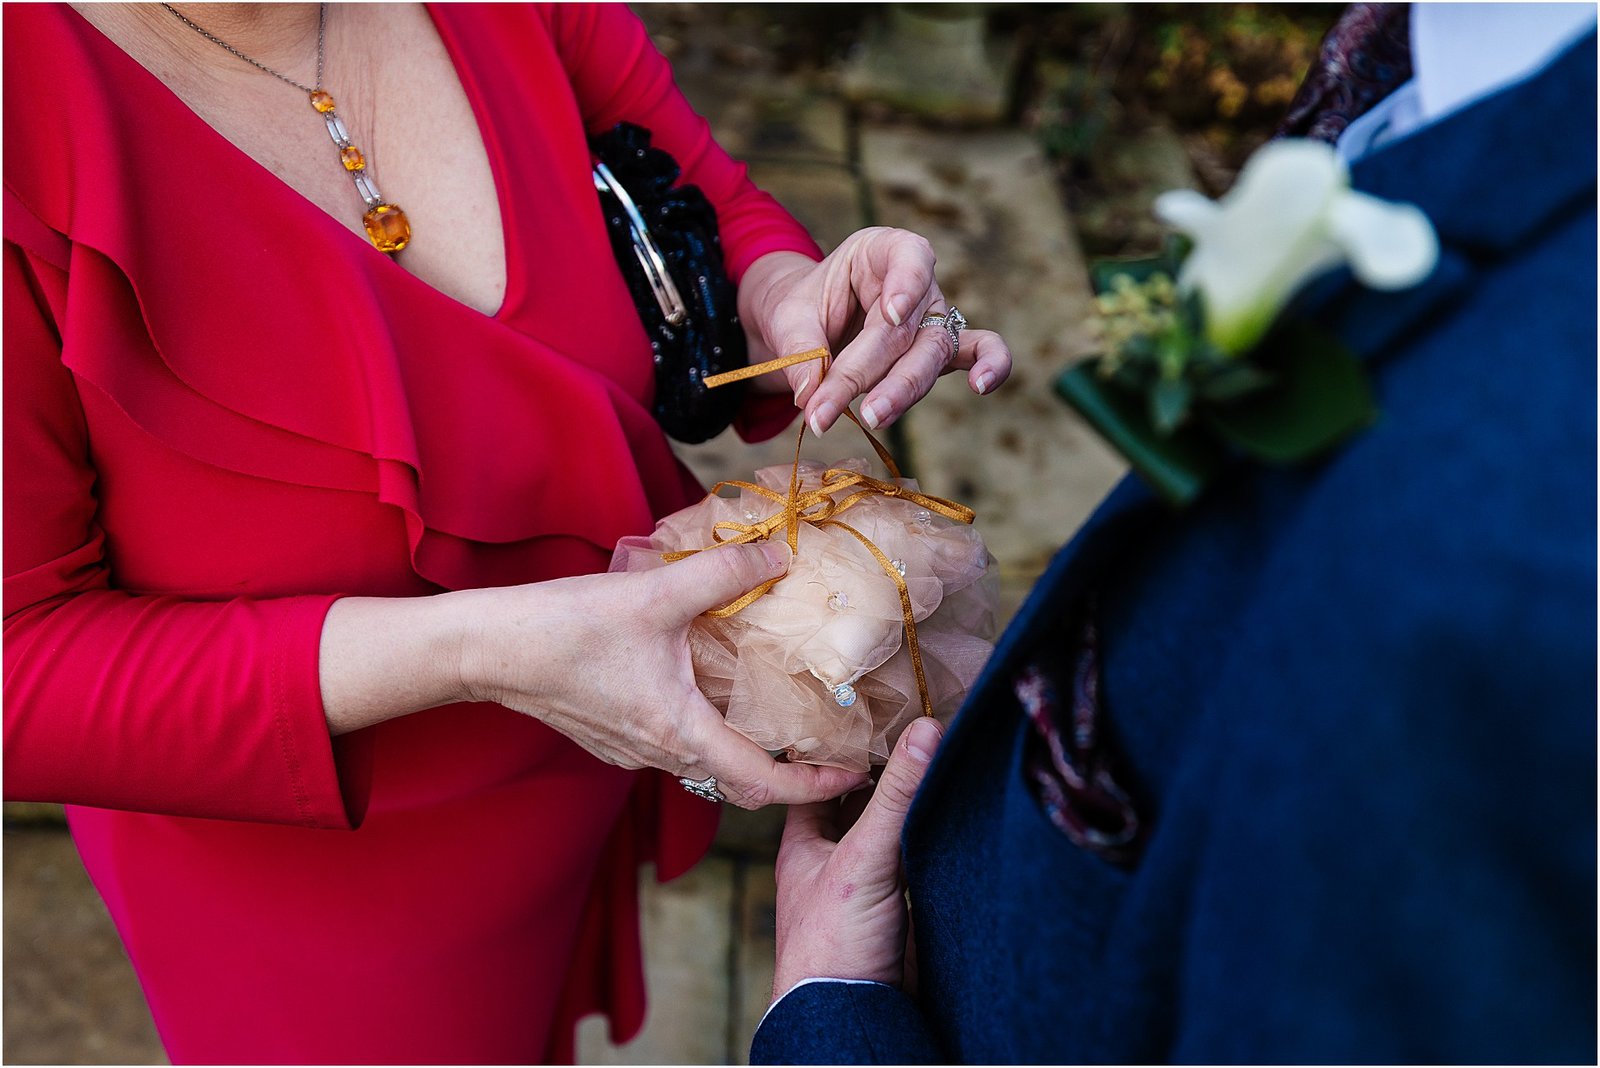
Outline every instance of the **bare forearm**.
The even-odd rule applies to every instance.
[[[471,618],[472,605],[479,590],[412,598],[343,598],[328,611],[320,642],[320,683],[325,713],[331,734],[338,735],[417,711],[470,698],[460,674],[461,652]]]

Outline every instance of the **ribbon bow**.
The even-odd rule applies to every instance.
[[[750,482],[733,480],[718,482],[710,492],[715,496],[726,486],[752,492],[784,506],[781,511],[755,523],[719,522],[712,529],[713,546],[665,553],[662,558],[670,563],[723,544],[742,544],[766,540],[782,530],[792,553],[797,551],[800,523],[842,529],[863,544],[897,588],[902,608],[904,631],[924,715],[933,716],[908,586],[891,559],[861,532],[836,517],[874,495],[903,499],[957,522],[972,524],[976,514],[968,506],[900,486],[901,472],[890,453],[848,408],[844,412],[861,430],[890,474],[891,481],[880,480],[859,472],[836,468],[825,470],[820,487],[802,494],[799,490],[800,454],[807,426],[802,419],[786,496]],[[821,376],[825,376],[832,356],[823,347],[704,378],[708,389],[818,359],[822,361]],[[729,604],[711,610],[706,614],[719,618],[731,617],[770,591],[783,577],[768,580]],[[853,488],[857,491],[839,500],[835,495]]]

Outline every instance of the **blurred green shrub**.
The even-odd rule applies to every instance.
[[[1174,4],[1035,5],[1017,14],[1030,47],[1022,117],[1034,127],[1046,149],[1060,161],[1089,158],[1100,137],[1162,120],[1183,135],[1200,134],[1219,157],[1211,162],[1229,173],[1271,133],[1315,57],[1322,35],[1342,10],[1338,4]]]

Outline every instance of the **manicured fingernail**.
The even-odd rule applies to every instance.
[[[762,544],[761,549],[770,571],[774,573],[783,573],[787,571],[791,563],[793,555],[786,542],[778,541],[767,541]]]
[[[930,760],[939,743],[942,733],[938,722],[925,716],[914,722],[907,730],[906,749],[912,756],[923,762]]]
[[[836,405],[832,401],[819,404],[814,411],[808,423],[814,434],[819,436],[823,434],[826,427],[830,425],[837,415]]]
[[[809,373],[803,376],[801,381],[795,390],[795,398],[798,405],[804,395],[805,391],[809,384]]]
[[[985,395],[993,385],[994,379],[994,373],[986,371],[978,376],[975,385],[976,392],[980,395]]]
[[[903,295],[899,295],[885,300],[885,313],[894,326],[900,326],[903,322],[907,311],[911,303],[910,298]]]
[[[863,420],[869,428],[874,429],[878,428],[882,419],[887,413],[889,405],[881,399],[875,399],[864,404],[861,410]]]

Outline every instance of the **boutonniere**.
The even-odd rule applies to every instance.
[[[1427,217],[1414,206],[1386,201],[1352,190],[1347,169],[1331,147],[1316,141],[1286,140],[1269,143],[1250,158],[1231,190],[1217,202],[1188,190],[1167,192],[1155,201],[1156,215],[1181,234],[1162,257],[1097,264],[1092,273],[1104,351],[1065,372],[1057,390],[1159,492],[1176,506],[1189,504],[1230,457],[1240,454],[1274,465],[1295,464],[1319,456],[1376,419],[1376,409],[1363,366],[1335,337],[1282,315],[1292,298],[1314,278],[1345,264],[1363,285],[1382,290],[1408,289],[1429,275],[1438,257],[1437,239]]]

